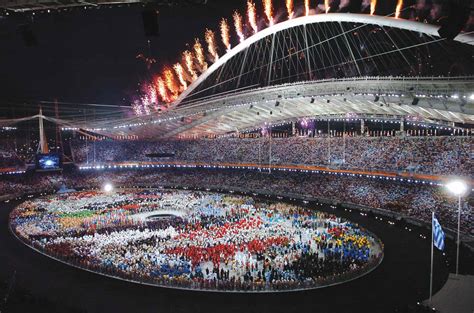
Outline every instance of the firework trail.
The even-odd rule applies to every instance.
[[[208,29],[206,29],[205,34],[205,40],[208,46],[208,51],[213,57],[213,62],[215,62],[218,60],[219,56],[217,52],[217,49],[215,41],[215,35],[213,31]]]
[[[370,15],[374,15],[377,2],[377,0],[371,0],[370,7]]]
[[[170,102],[176,100],[176,99],[178,96],[179,92],[179,88],[178,88],[176,83],[175,78],[171,69],[167,68],[166,70],[165,68],[164,75],[165,83],[167,88],[171,94],[170,98],[169,96]]]
[[[330,9],[330,0],[324,0],[325,12],[326,13],[328,13]]]
[[[195,39],[194,49],[196,57],[196,58],[201,69],[203,71],[207,69],[207,64],[205,60],[204,51],[200,42],[199,39]]]
[[[223,18],[220,23],[221,38],[223,43],[227,50],[229,50],[231,49],[230,38],[230,29],[227,20],[224,18]]]
[[[150,100],[148,94],[144,93],[146,94],[142,95],[140,99],[142,104],[141,108],[142,110],[142,114],[144,110],[144,113],[147,115],[149,115],[151,111],[150,110]]]
[[[148,99],[148,95],[145,95],[142,99],[143,104],[143,108],[145,112],[146,115],[150,115],[151,112],[150,107],[150,100]]]
[[[340,0],[339,6],[339,10],[341,10],[346,7],[349,6],[351,1],[349,0]]]
[[[140,104],[140,101],[136,100],[132,103],[132,108],[135,114],[135,115],[140,116],[144,113],[142,113],[142,108]]]
[[[243,31],[243,26],[242,17],[236,10],[233,14],[233,17],[235,29],[241,43],[242,42],[246,39],[245,38]]]
[[[362,0],[361,10],[362,12],[366,10],[371,4],[371,2],[374,0]]]
[[[163,79],[163,78],[158,76],[155,81],[155,87],[160,97],[163,102],[171,102],[171,101],[168,94],[165,83]]]
[[[249,23],[254,33],[257,33],[258,31],[257,20],[256,9],[255,5],[252,1],[248,1],[247,4],[247,12]]]
[[[305,16],[309,16],[310,12],[310,0],[305,0],[304,3],[305,12]]]
[[[263,0],[263,2],[264,12],[268,20],[270,26],[274,25],[273,13],[272,0]]]
[[[151,104],[155,106],[158,104],[158,96],[155,87],[151,84],[147,84],[146,86],[147,90],[148,98]]]
[[[187,50],[183,52],[183,57],[186,67],[186,69],[191,76],[193,81],[197,79],[197,74],[194,68],[193,54],[188,50]]]
[[[403,4],[403,0],[398,0],[395,13],[395,18],[399,18]]]
[[[289,20],[290,19],[292,19],[294,14],[294,9],[293,0],[286,0],[286,6]]]
[[[184,71],[182,66],[179,62],[175,64],[174,64],[173,68],[175,72],[182,87],[181,90],[185,90],[187,87],[187,83],[184,78]]]
[[[142,115],[143,114],[149,115],[151,113],[151,109],[158,110],[159,104],[157,91],[154,85],[148,83],[144,83],[143,85],[142,92],[143,92],[140,98],[139,102],[134,104],[138,108],[134,108],[138,114]]]
[[[140,103],[141,103],[142,99],[138,100],[135,100],[132,104],[133,111],[135,112],[135,115],[140,116],[142,116],[143,115],[142,106]]]

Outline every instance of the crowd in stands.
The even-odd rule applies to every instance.
[[[266,164],[290,164],[321,166],[342,169],[353,169],[373,171],[412,172],[427,174],[471,176],[474,171],[474,141],[472,137],[340,137],[326,138],[318,137],[258,138],[227,138],[192,140],[160,141],[91,141],[77,140],[72,144],[75,163],[101,164],[115,162],[138,161],[161,161],[146,155],[161,153],[173,153],[174,157],[168,160],[180,162],[229,163],[243,163]]]
[[[24,161],[19,157],[15,151],[14,147],[12,146],[8,143],[4,142],[0,142],[0,169],[5,168],[20,168],[24,166]]]
[[[39,141],[35,139],[30,140],[23,138],[21,140],[17,140],[13,138],[2,138],[0,133],[0,172],[4,169],[9,169],[13,168],[19,170],[24,170],[28,164],[34,164],[36,159],[36,155],[38,150],[38,145]],[[54,140],[48,140],[48,146],[51,152],[56,152],[57,150],[56,144]]]
[[[193,188],[209,188],[233,190],[243,190],[251,192],[294,195],[328,199],[334,201],[355,204],[373,208],[379,208],[424,221],[429,223],[431,219],[431,212],[435,211],[442,225],[453,229],[457,229],[457,199],[449,194],[444,187],[394,181],[390,180],[325,174],[272,171],[271,175],[266,172],[239,170],[185,169],[146,170],[74,172],[73,173],[24,176],[4,176],[0,178],[0,187],[4,195],[11,194],[36,193],[42,191],[51,191],[59,189],[62,185],[72,188],[99,188],[106,182],[112,182],[118,186],[185,186]],[[472,194],[465,199],[461,212],[461,230],[474,236],[474,218],[472,211],[474,200]]]
[[[295,289],[321,286],[359,275],[378,263],[382,254],[382,245],[376,238],[357,226],[333,215],[279,202],[264,202],[248,197],[189,191],[164,191],[160,189],[136,189],[111,193],[89,191],[56,195],[24,202],[10,214],[12,229],[24,240],[47,253],[84,267],[134,280],[189,288],[249,291]]]
[[[148,141],[116,141],[108,140],[92,141],[75,139],[71,143],[73,160],[78,164],[98,164],[133,161],[147,162],[152,161],[158,162],[162,161],[216,163],[241,163],[268,164],[281,165],[310,165],[341,169],[376,171],[409,172],[426,174],[471,176],[474,171],[474,137],[451,136],[419,137],[399,137],[395,136],[373,137],[352,136],[342,137],[312,137],[296,136],[284,138],[225,138],[190,140]],[[31,147],[16,149],[11,143],[2,141],[0,148],[0,168],[24,168],[26,163],[34,163],[34,152]],[[165,159],[155,158],[148,155],[160,153],[174,154],[174,157]]]

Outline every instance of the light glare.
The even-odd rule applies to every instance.
[[[463,181],[459,180],[454,180],[456,181],[452,181],[446,184],[446,187],[449,191],[450,192],[455,195],[458,196],[462,195],[466,193],[468,188],[467,184]]]
[[[113,185],[110,183],[106,183],[103,188],[104,191],[108,193],[112,192],[113,190]]]

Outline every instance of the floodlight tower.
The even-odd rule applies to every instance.
[[[457,242],[456,265],[456,276],[458,275],[459,269],[459,259],[460,239],[460,232],[461,210],[461,204],[462,196],[466,195],[467,194],[469,190],[468,189],[469,187],[467,183],[461,180],[454,180],[447,183],[446,187],[450,193],[458,197],[458,217],[457,238]]]
[[[42,108],[40,107],[38,118],[39,120],[39,142],[38,146],[37,153],[46,154],[50,153],[49,152],[49,149],[46,136],[44,130],[43,119],[44,117],[42,113]]]

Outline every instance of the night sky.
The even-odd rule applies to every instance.
[[[57,97],[61,101],[124,104],[123,99],[134,92],[138,82],[146,78],[149,73],[144,62],[135,58],[139,52],[149,56],[148,40],[145,36],[141,16],[142,6],[129,6],[95,9],[75,9],[69,12],[34,14],[32,28],[38,42],[36,46],[28,47],[23,40],[18,29],[27,18],[11,16],[0,18],[0,86],[1,102],[31,101],[36,100],[51,100]],[[158,62],[150,72],[157,72],[162,64],[170,64],[176,62],[179,53],[184,50],[186,43],[192,43],[194,37],[201,37],[206,27],[216,28],[220,16],[232,13],[233,8],[243,7],[244,1],[225,1],[213,0],[205,6],[169,7],[160,8],[159,24],[160,28],[160,37],[151,37],[151,54]]]
[[[0,117],[5,116],[5,112],[20,103],[35,103],[40,100],[52,100],[56,98],[60,101],[79,103],[98,103],[122,105],[128,105],[137,88],[137,84],[159,71],[163,64],[172,64],[178,60],[179,53],[186,49],[186,44],[192,44],[196,37],[202,38],[206,27],[217,31],[220,18],[227,17],[230,23],[233,9],[237,9],[244,15],[246,0],[209,0],[207,6],[161,7],[159,18],[160,36],[151,38],[151,52],[148,46],[141,17],[143,6],[137,5],[95,9],[78,8],[65,12],[40,13],[16,16],[0,16]],[[38,41],[36,46],[28,47],[23,40],[19,30],[20,25],[28,21],[32,22],[32,29]],[[158,61],[149,71],[144,62],[135,58],[140,53],[150,56]],[[379,14],[389,13],[383,6],[394,9],[396,0],[380,0]],[[284,0],[273,0],[276,16],[285,14]],[[260,16],[262,14],[261,1],[256,1]],[[295,2],[295,8],[302,7],[303,0]]]

